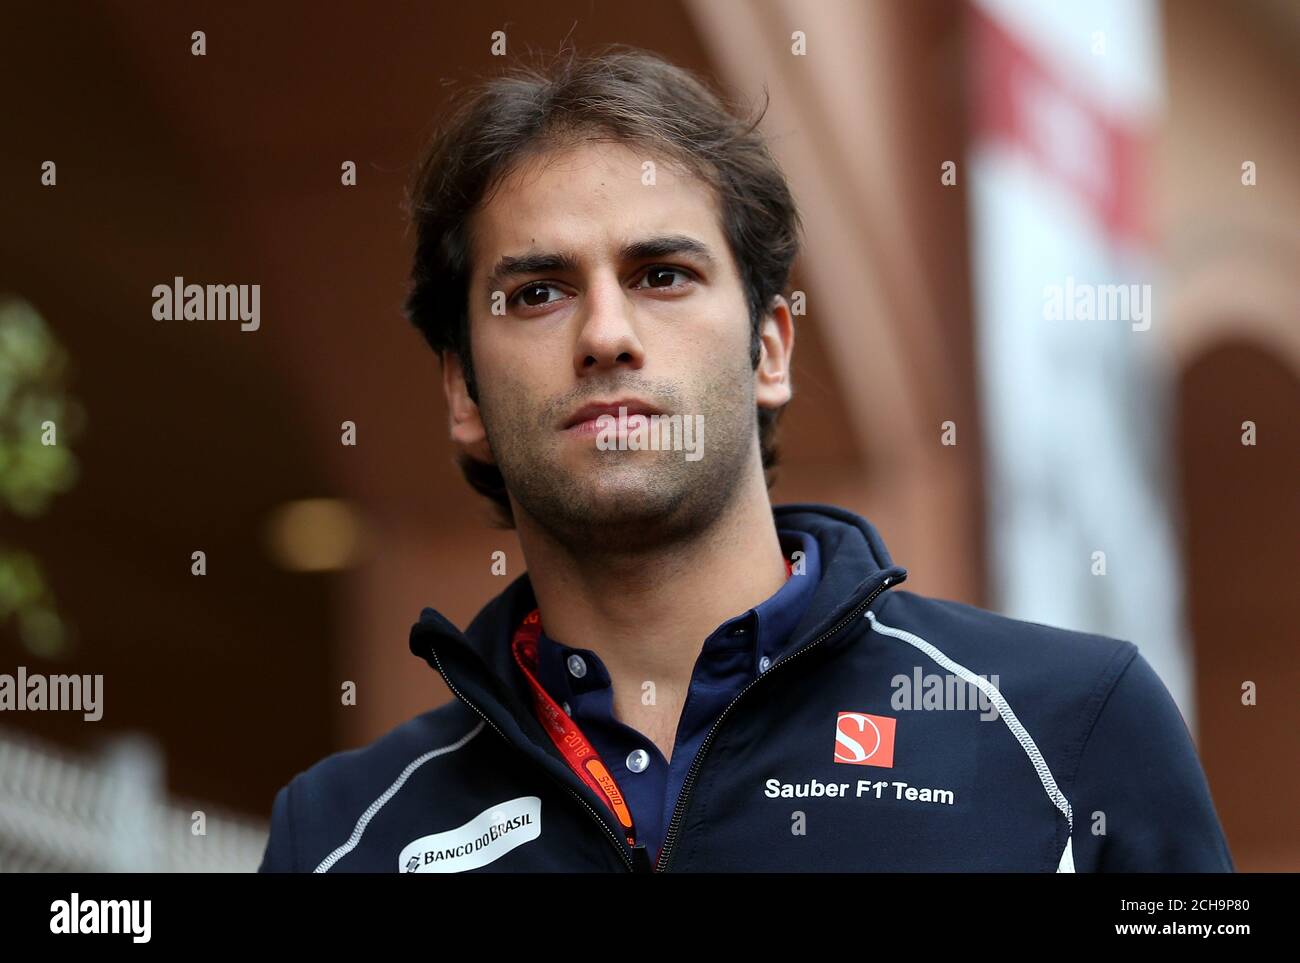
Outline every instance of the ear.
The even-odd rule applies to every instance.
[[[794,337],[793,321],[788,304],[782,296],[777,295],[763,321],[760,333],[761,343],[761,354],[755,373],[756,402],[760,407],[778,409],[788,402],[792,395],[790,370]]]
[[[455,352],[447,351],[443,354],[442,372],[444,393],[449,407],[449,432],[451,440],[466,454],[479,461],[491,464],[495,463],[478,406],[469,396],[460,359]]]

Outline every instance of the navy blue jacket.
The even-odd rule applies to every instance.
[[[822,578],[785,655],[743,689],[718,717],[690,767],[655,865],[643,845],[630,846],[605,802],[572,772],[534,715],[525,682],[508,649],[513,630],[536,603],[526,572],[482,609],[464,634],[432,608],[425,608],[410,634],[410,649],[441,674],[456,698],[390,731],[367,747],[333,754],[293,778],[275,797],[263,872],[914,871],[1233,871],[1233,864],[1191,739],[1176,704],[1133,643],[1020,621],[959,603],[923,597],[896,587],[906,578],[869,522],[834,506],[805,504],[774,507],[778,527],[807,531],[819,541]]]

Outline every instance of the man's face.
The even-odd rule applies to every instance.
[[[721,230],[718,204],[708,184],[656,158],[616,144],[592,143],[541,155],[513,171],[471,221],[470,335],[479,404],[469,401],[458,365],[449,365],[446,384],[453,417],[453,438],[472,454],[495,462],[504,478],[518,519],[521,511],[566,544],[625,546],[683,536],[714,521],[749,473],[762,473],[757,437],[755,402],[780,405],[789,397],[784,381],[776,390],[750,366],[751,323],[739,274]],[[580,408],[595,403],[643,402],[653,410],[703,428],[701,455],[690,460],[687,450],[619,450],[617,436],[606,436],[603,450],[593,424],[582,425]],[[654,161],[653,183],[647,183],[645,162]]]

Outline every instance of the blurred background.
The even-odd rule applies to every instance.
[[[274,792],[297,772],[451,698],[438,676],[407,650],[409,627],[428,604],[462,626],[524,566],[514,533],[497,530],[452,463],[437,361],[401,314],[412,242],[400,207],[411,170],[449,93],[532,50],[622,42],[656,51],[752,101],[771,93],[764,128],[803,209],[808,242],[791,287],[805,294],[774,502],[829,501],[875,523],[915,591],[1135,642],[1165,680],[1193,733],[1239,870],[1300,870],[1300,662],[1295,625],[1300,624],[1300,6],[1290,0],[1053,3],[1012,0],[663,0],[659,4],[476,2],[372,5],[112,3],[10,5],[0,52],[0,673],[103,674],[102,720],[73,712],[0,711],[0,870],[256,869]],[[152,288],[179,276],[194,284],[261,284],[261,328],[242,332],[237,321],[154,321]],[[1131,290],[1126,313],[1089,317],[1074,291]],[[508,578],[490,574],[491,552],[507,553]],[[496,30],[505,31],[507,57],[491,55]],[[1080,310],[1053,314],[1053,291]]]

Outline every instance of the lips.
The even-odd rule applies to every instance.
[[[563,430],[596,431],[596,420],[602,415],[607,414],[617,419],[621,408],[626,409],[626,416],[630,420],[633,415],[649,416],[663,413],[660,409],[649,403],[633,397],[606,402],[592,402],[582,406],[572,413],[561,427]]]

